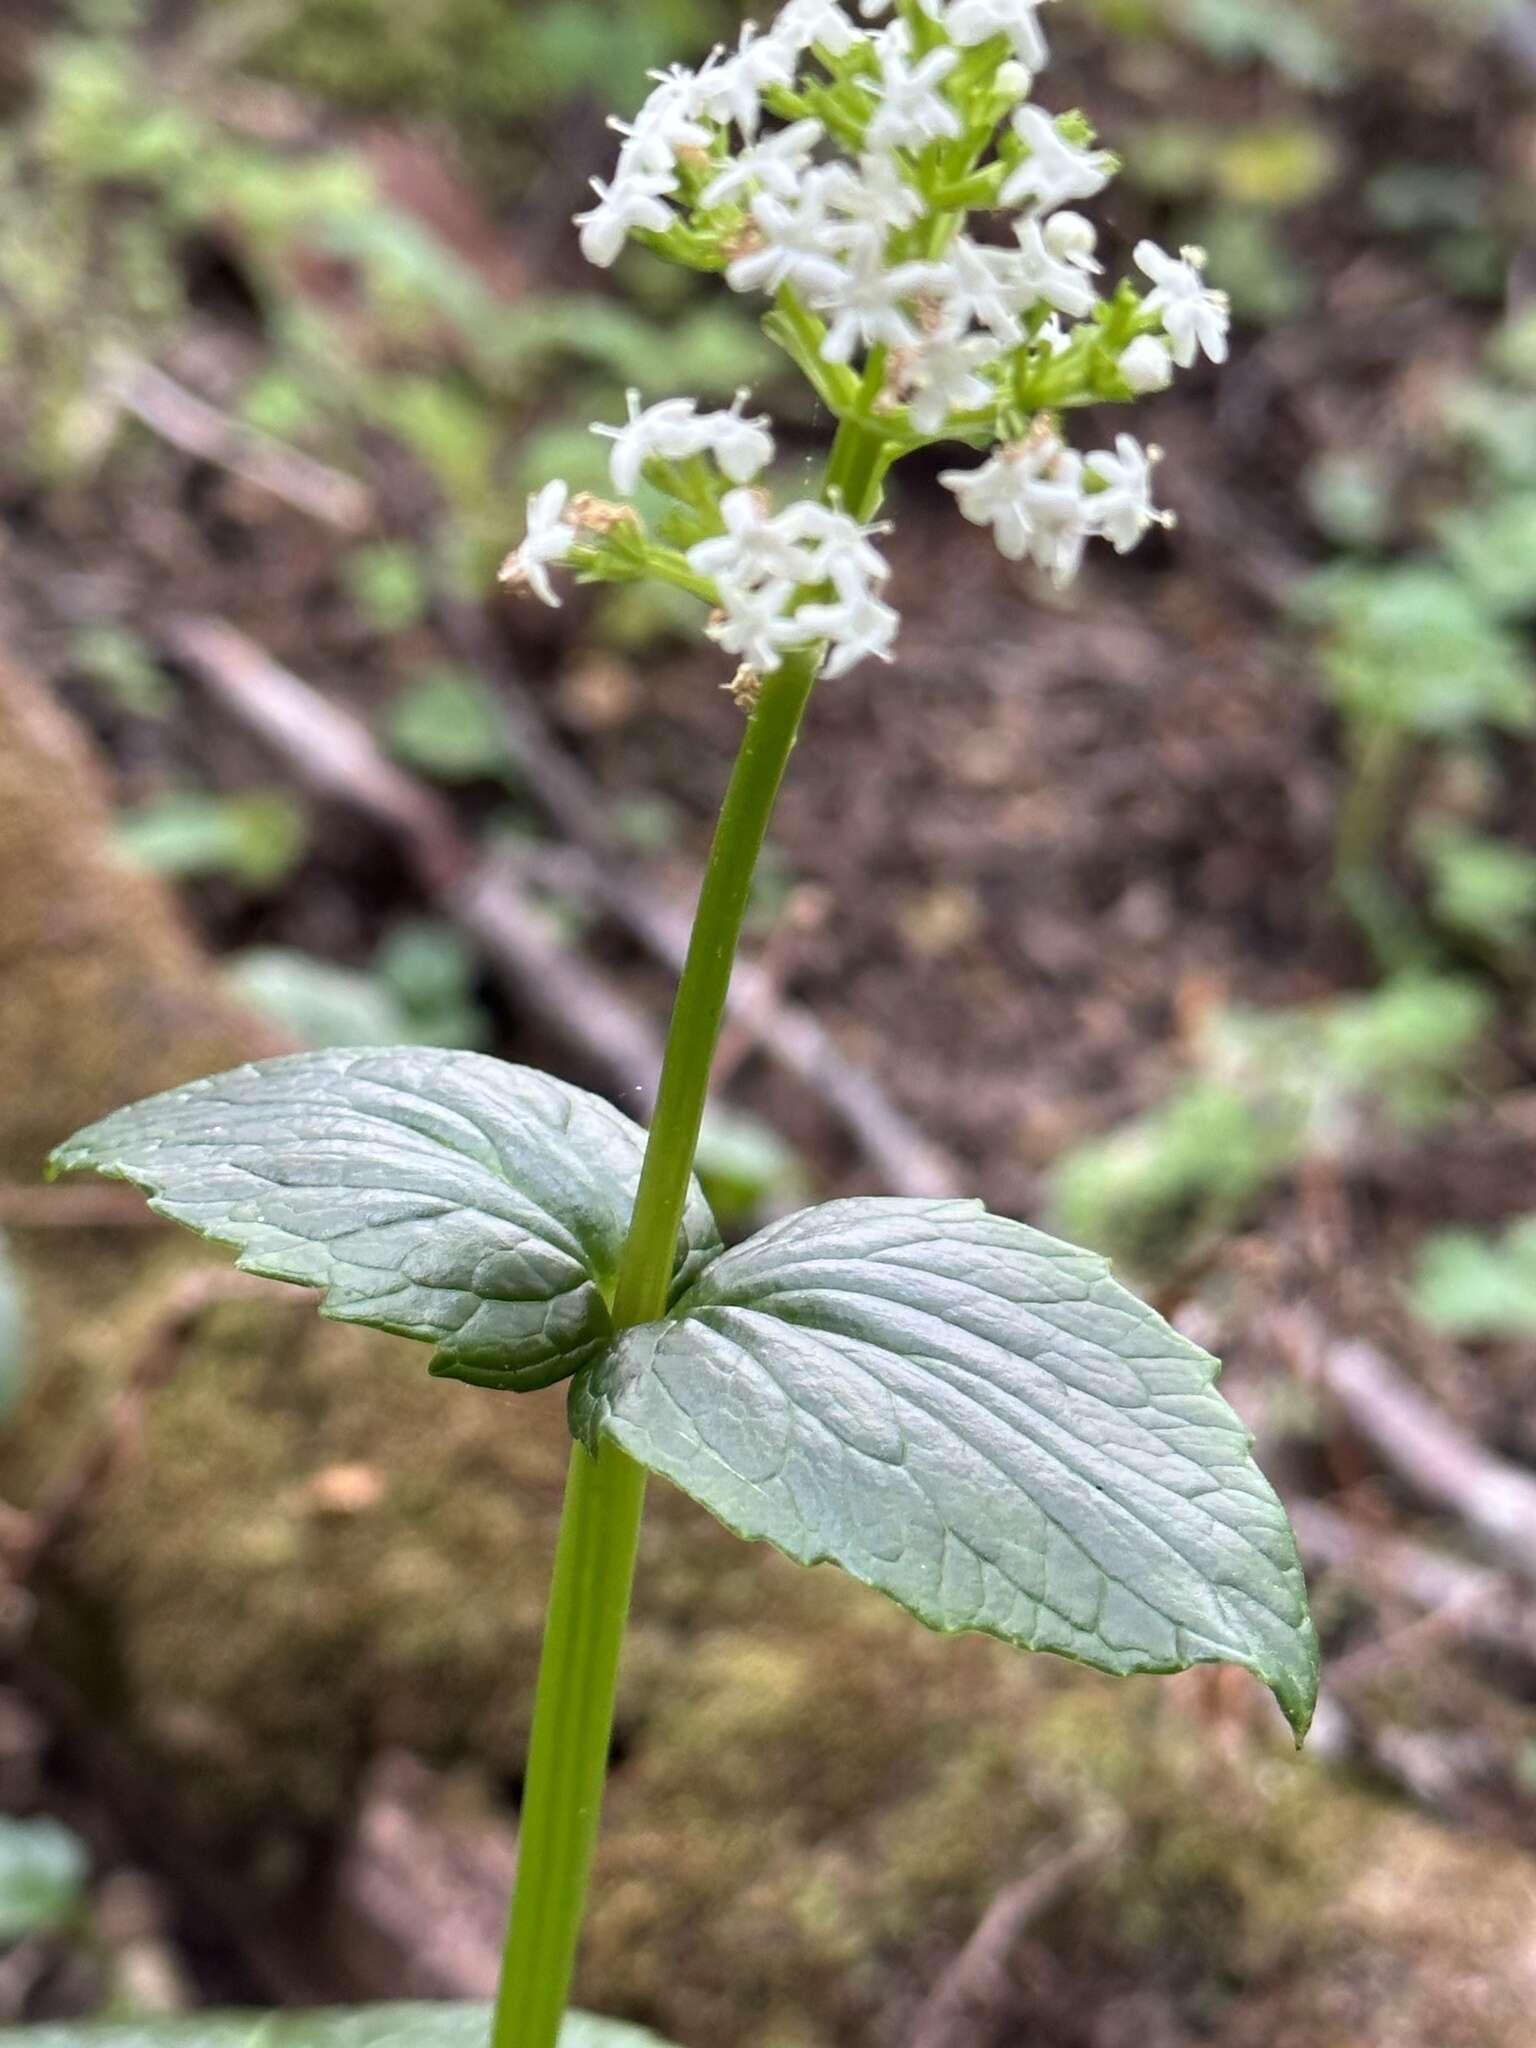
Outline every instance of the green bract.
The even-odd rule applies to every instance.
[[[638,1179],[644,1133],[604,1102],[546,1077],[472,1054],[411,1049],[301,1055],[240,1069],[119,1112],[59,1149],[57,1167],[90,1166],[148,1189],[155,1209],[239,1249],[245,1270],[327,1289],[326,1313],[437,1343],[434,1372],[515,1391],[571,1378],[572,1429],[593,1451],[603,1435],[692,1494],[741,1535],[767,1539],[804,1564],[833,1560],[940,1631],[977,1630],[1123,1675],[1230,1661],[1260,1675],[1302,1734],[1316,1698],[1316,1650],[1294,1538],[1238,1419],[1213,1388],[1217,1364],[1111,1280],[1106,1262],[964,1201],[845,1200],[800,1213],[726,1254],[696,1187],[686,1212],[667,1317],[614,1336],[608,1303]]]
[[[834,1560],[941,1631],[977,1630],[1118,1674],[1171,1671],[1225,1661],[1250,1669],[1270,1685],[1300,1736],[1316,1702],[1317,1656],[1299,1559],[1283,1508],[1251,1458],[1251,1437],[1213,1386],[1218,1364],[1110,1279],[1107,1261],[990,1214],[976,1201],[865,1200],[833,1202],[778,1224],[712,1263],[666,1321],[631,1330],[571,1387],[573,1425],[592,1449],[604,1432],[633,1457],[676,1482],[743,1536],[768,1539],[802,1565]]]
[[[0,2048],[485,2048],[490,2014],[484,2005],[397,2005],[278,2014],[236,2013],[98,2023],[67,2022],[0,2029]],[[559,2048],[668,2048],[661,2038],[639,2027],[572,2012],[560,2033]]]
[[[325,1290],[323,1314],[436,1344],[435,1374],[489,1387],[521,1391],[564,1379],[599,1352],[611,1335],[610,1302],[643,1154],[645,1133],[603,1100],[545,1075],[467,1052],[405,1048],[324,1051],[255,1064],[172,1091],[112,1114],[56,1150],[53,1171],[86,1167],[144,1188],[157,1212],[238,1250],[243,1271]],[[720,1243],[710,1211],[695,1186],[677,1246],[677,1285],[682,1288]]]

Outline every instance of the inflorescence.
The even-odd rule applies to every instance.
[[[788,0],[766,32],[748,24],[734,50],[662,74],[634,121],[612,123],[623,138],[616,169],[577,224],[588,260],[607,268],[631,241],[771,302],[763,323],[864,452],[855,490],[834,475],[833,502],[805,499],[777,509],[762,480],[776,452],[769,420],[747,415],[745,392],[729,411],[704,412],[688,397],[644,407],[632,393],[626,422],[592,429],[610,441],[615,504],[548,484],[529,501],[527,536],[505,565],[503,579],[558,604],[549,569],[564,564],[588,582],[661,578],[710,606],[709,634],[753,676],[767,675],[792,651],[814,649],[829,677],[891,652],[900,618],[882,596],[888,573],[871,520],[889,466],[920,447],[953,442],[988,452],[982,465],[941,474],[967,520],[991,528],[1002,553],[1068,583],[1094,537],[1125,553],[1167,517],[1152,502],[1154,451],[1122,432],[1113,449],[1078,453],[1063,438],[1066,411],[1160,391],[1201,356],[1226,359],[1228,301],[1204,282],[1202,252],[1139,244],[1133,256],[1146,281],[1104,288],[1096,227],[1078,208],[1104,191],[1118,169],[1080,114],[1051,115],[1031,97],[1049,53],[1035,0],[861,0]],[[667,503],[651,529],[630,502],[644,482]],[[1007,240],[972,232],[991,217]]]

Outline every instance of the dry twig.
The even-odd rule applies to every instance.
[[[109,369],[104,381],[106,394],[113,403],[162,439],[200,461],[226,471],[312,518],[348,533],[361,533],[374,516],[371,494],[362,483],[223,414],[157,368],[136,358],[125,358]]]

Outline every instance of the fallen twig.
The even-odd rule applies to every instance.
[[[964,2044],[985,2040],[1007,2022],[1016,1997],[1012,1967],[1017,1946],[1028,1928],[1056,1906],[1082,1879],[1105,1864],[1119,1845],[1119,1834],[1107,1831],[1047,1853],[1036,1869],[1004,1890],[994,1900],[965,1945],[939,1979],[920,2010],[911,2038],[911,2048],[964,2048]]]
[[[1306,1559],[1310,1567],[1337,1570],[1425,1613],[1427,1620],[1441,1622],[1468,1642],[1536,1669],[1536,1608],[1511,1574],[1448,1555],[1412,1540],[1370,1528],[1356,1518],[1319,1503],[1297,1501],[1290,1512]],[[1394,1662],[1406,1634],[1402,1629],[1328,1664],[1329,1685],[1370,1675],[1376,1654],[1392,1651]]]
[[[33,1187],[0,1184],[0,1228],[24,1230],[43,1229],[87,1229],[155,1226],[161,1223],[136,1192],[120,1188],[65,1185]]]
[[[1536,1477],[1489,1452],[1416,1387],[1407,1382],[1381,1351],[1366,1342],[1330,1342],[1310,1330],[1303,1353],[1323,1388],[1387,1467],[1423,1497],[1449,1512],[1527,1582],[1536,1583]]]
[[[114,364],[105,375],[104,388],[111,401],[165,441],[197,459],[224,470],[315,519],[350,534],[365,531],[373,517],[372,495],[362,483],[225,415],[154,366],[129,357]]]
[[[223,707],[281,756],[289,770],[313,793],[363,815],[401,847],[423,891],[443,913],[470,930],[516,996],[548,1028],[561,1034],[618,1091],[648,1104],[660,1065],[660,1046],[649,1026],[605,978],[562,947],[547,916],[507,868],[482,862],[447,805],[385,759],[362,723],[324,698],[224,621],[182,617],[167,622],[161,631],[169,651],[214,693]]]

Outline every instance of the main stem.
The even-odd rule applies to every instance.
[[[578,1444],[572,1452],[541,1659],[519,1834],[518,1873],[492,2027],[492,2048],[555,2048],[567,2008],[606,1774],[621,1649],[628,1613],[645,1487],[644,1470],[606,1441],[595,1458]],[[670,1028],[656,1106],[612,1313],[617,1330],[659,1318],[666,1307],[714,1056],[756,865],[819,665],[819,653],[792,654],[764,683],[737,759],[717,825]],[[884,443],[854,422],[843,422],[829,462],[824,495],[864,521],[874,515],[883,478]]]

